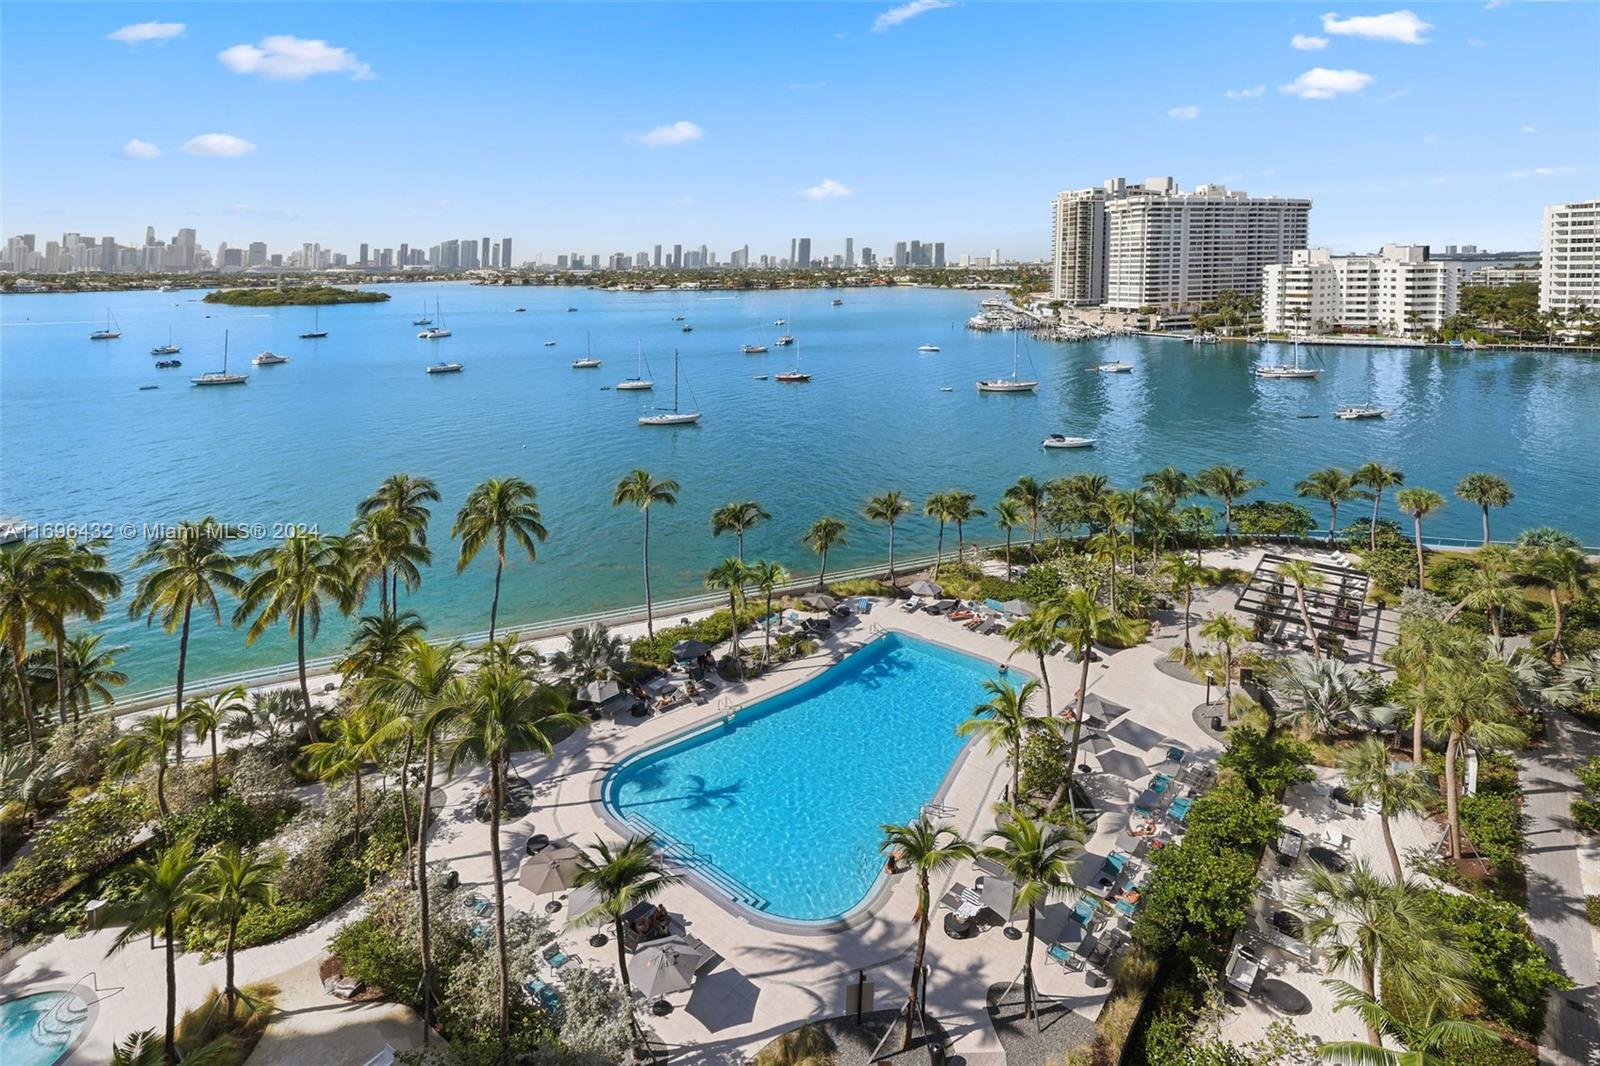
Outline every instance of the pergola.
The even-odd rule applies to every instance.
[[[1362,609],[1367,595],[1369,580],[1365,573],[1323,562],[1310,561],[1309,565],[1322,579],[1321,586],[1305,588],[1306,611],[1318,634],[1335,634],[1350,640],[1359,637]],[[1235,610],[1272,621],[1302,626],[1303,622],[1297,598],[1295,584],[1280,574],[1281,565],[1292,560],[1283,555],[1267,554],[1262,559],[1236,601]]]

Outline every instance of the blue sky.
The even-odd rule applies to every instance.
[[[917,2],[864,4],[4,4],[0,62],[4,234],[74,230],[131,240],[192,225],[205,245],[266,240],[279,251],[312,239],[341,250],[475,235],[514,236],[519,259],[574,250],[603,254],[677,242],[787,254],[790,235],[810,235],[818,252],[834,252],[845,236],[886,251],[895,239],[943,239],[950,253],[1044,254],[1052,194],[1119,176],[1173,175],[1184,187],[1215,180],[1260,193],[1312,196],[1312,241],[1346,251],[1398,240],[1532,249],[1544,204],[1594,197],[1600,184],[1600,85],[1594,71],[1600,4],[1481,2],[1442,5],[1250,4],[1015,4]]]

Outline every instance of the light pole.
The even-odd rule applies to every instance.
[[[1214,671],[1208,668],[1205,673],[1206,681],[1206,703],[1209,707],[1212,701],[1211,695],[1214,678]]]

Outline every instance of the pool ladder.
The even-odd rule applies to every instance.
[[[922,815],[929,817],[953,817],[959,809],[943,804],[930,802],[922,805],[918,812]]]
[[[710,855],[701,852],[691,844],[666,834],[651,822],[637,815],[630,815],[626,821],[656,838],[660,852],[670,863],[683,869],[693,871],[708,881],[734,901],[742,903],[756,910],[767,910],[771,902],[717,867]]]

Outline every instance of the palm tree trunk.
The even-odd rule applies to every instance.
[[[1421,708],[1425,704],[1426,696],[1426,670],[1421,668],[1418,672],[1417,698],[1416,700],[1417,708],[1414,713],[1412,744],[1413,767],[1418,769],[1422,766],[1424,747],[1424,720]]]
[[[1490,542],[1489,507],[1486,504],[1481,506],[1482,522],[1482,530],[1483,546],[1487,546]]]
[[[296,626],[298,670],[300,685],[306,717],[308,738],[312,743],[319,740],[316,725],[316,714],[311,702],[307,677],[305,645],[305,612],[303,606],[297,610],[297,622]]]
[[[1228,548],[1233,548],[1232,533],[1232,498],[1224,496],[1225,514],[1225,542]]]
[[[63,645],[64,629],[57,634],[54,643],[54,666],[58,700],[58,720],[61,725],[66,723],[67,702],[64,663],[65,659]]]
[[[1448,835],[1451,859],[1459,863],[1461,855],[1460,826],[1456,778],[1457,747],[1459,740],[1459,734],[1452,730],[1447,740],[1444,763],[1445,777],[1445,794]]]
[[[1320,660],[1321,654],[1316,632],[1311,621],[1303,587],[1296,582],[1296,595],[1304,627],[1311,644],[1314,659]]]
[[[39,760],[37,728],[24,666],[25,643],[13,639],[12,646],[14,671],[19,695],[19,700],[26,729],[30,755],[30,768],[37,765]]]
[[[506,939],[504,879],[500,853],[500,815],[502,783],[500,753],[495,751],[490,758],[491,781],[490,812],[490,855],[493,867],[496,917],[496,944],[499,974],[499,1031],[501,1060],[506,1061],[509,1054],[509,957]]]
[[[1502,636],[1500,622],[1500,610],[1496,608],[1491,608],[1486,611],[1491,628],[1492,634],[1495,640],[1499,641]]]
[[[1336,540],[1337,508],[1337,502],[1330,501],[1330,524],[1328,532],[1328,543],[1329,547],[1334,547]]]
[[[1361,968],[1362,988],[1368,998],[1369,1002],[1377,1002],[1376,979],[1373,965],[1369,961],[1364,961]],[[1369,1021],[1365,1023],[1366,1034],[1369,1043],[1378,1047],[1382,1047],[1382,1041],[1379,1031],[1376,1026]]]
[[[763,624],[764,632],[764,642],[763,659],[764,663],[770,663],[771,637],[771,612],[773,590],[769,587],[766,591],[765,598],[765,616]]]
[[[434,738],[431,729],[425,739],[423,789],[420,801],[418,823],[416,833],[416,877],[420,887],[419,907],[420,943],[420,995],[422,1008],[424,1044],[428,1043],[431,1035],[433,998],[432,977],[430,898],[427,879],[427,849],[428,817],[434,765]]]
[[[181,628],[175,692],[175,713],[181,716],[183,709],[187,648],[190,633],[192,604],[186,604]],[[176,762],[181,763],[183,756],[182,729],[176,731],[174,746]]]
[[[1188,583],[1185,587],[1184,614],[1184,658],[1186,664],[1192,653],[1192,649],[1190,632],[1191,628],[1192,596],[1193,585]]]
[[[818,592],[825,590],[825,579],[828,549],[824,548],[820,554],[821,566],[818,582]]]
[[[894,524],[891,520],[888,527],[888,578],[892,587],[895,583],[896,579],[895,575],[894,558]]]
[[[1376,525],[1378,518],[1382,492],[1380,487],[1374,494],[1374,500],[1369,530],[1369,550],[1376,550]]]
[[[939,531],[936,549],[936,558],[933,577],[937,579],[942,561],[942,547],[945,523],[941,520],[939,524]]]
[[[1014,804],[1019,803],[1021,743],[1020,737],[1013,743],[1010,758],[1012,773],[1012,783],[1010,801]]]
[[[1561,641],[1564,622],[1562,603],[1558,590],[1553,586],[1550,591],[1551,602],[1554,618],[1554,626],[1551,644],[1551,655],[1552,663],[1558,667],[1562,666],[1565,658],[1562,648]]]
[[[410,861],[412,845],[408,788],[409,765],[414,751],[414,734],[408,734],[404,750],[400,775],[400,800],[402,809],[405,859],[405,865],[407,870],[408,884],[412,887],[416,887],[415,870]]]
[[[361,836],[362,810],[362,775],[359,763],[355,768],[353,776],[354,788],[354,845],[359,848]]]
[[[1023,974],[1023,985],[1025,1008],[1025,1017],[1031,1020],[1035,1019],[1034,995],[1032,961],[1035,937],[1036,909],[1030,905],[1028,913]]]
[[[1081,669],[1077,698],[1077,708],[1074,714],[1073,734],[1069,752],[1066,775],[1058,786],[1047,807],[1047,813],[1053,813],[1064,797],[1068,795],[1076,770],[1087,685],[1090,658],[1092,647],[1092,643],[1080,649]]]
[[[1012,532],[1010,527],[1007,527],[1006,534],[1005,557],[1006,577],[1008,581],[1012,578],[1011,555]]]
[[[647,619],[647,637],[653,637],[653,615],[650,580],[649,551],[649,511],[647,506],[643,511],[644,519],[643,552],[643,566]]]
[[[163,750],[158,756],[156,787],[158,810],[162,816],[166,816],[169,812],[164,793],[164,784],[166,768],[165,754]]]
[[[217,734],[218,726],[213,726],[210,731],[211,769],[211,793],[213,803],[219,798],[220,790],[218,767]]]
[[[1404,871],[1392,837],[1389,815],[1380,811],[1380,826],[1385,847],[1392,865],[1396,885],[1404,882]]]
[[[1044,653],[1040,652],[1037,656],[1041,682],[1045,695],[1045,708],[1047,717],[1054,713],[1050,682],[1046,667],[1046,659]]]
[[[238,917],[237,912],[230,916],[228,934],[225,945],[225,983],[224,992],[226,999],[226,1017],[230,1024],[233,1020],[236,1006],[237,990],[235,983],[235,948]]]
[[[498,603],[500,593],[504,562],[504,556],[500,554],[497,558],[497,565],[491,607],[490,627],[488,636],[490,641],[494,641],[497,619]]]
[[[389,574],[387,564],[380,569],[380,614],[387,616],[389,612]]]
[[[169,909],[164,919],[166,991],[164,1049],[165,1061],[170,1064],[174,1064],[178,1061],[175,1043],[176,1013],[176,974],[175,970],[174,922],[172,913]]]
[[[742,565],[745,560],[744,530],[741,528],[737,530],[738,552],[738,559]]]
[[[732,654],[738,669],[740,679],[744,681],[744,672],[739,644],[739,620],[737,610],[737,589],[730,589],[731,648]]]
[[[912,1041],[912,1032],[917,1011],[920,982],[924,961],[929,920],[927,914],[919,910],[917,922],[917,944],[914,954],[913,968],[905,1012],[903,1041],[901,1050],[906,1051],[910,1049]],[[927,871],[923,870],[918,872],[922,883],[921,898],[926,898],[929,892]]]
[[[1422,538],[1421,516],[1414,516],[1414,537],[1417,560],[1418,576],[1418,590],[1424,589],[1425,577],[1424,552]]]
[[[958,536],[958,548],[957,561],[958,565],[962,561],[964,554],[964,523],[958,519],[955,524],[956,524]]]

